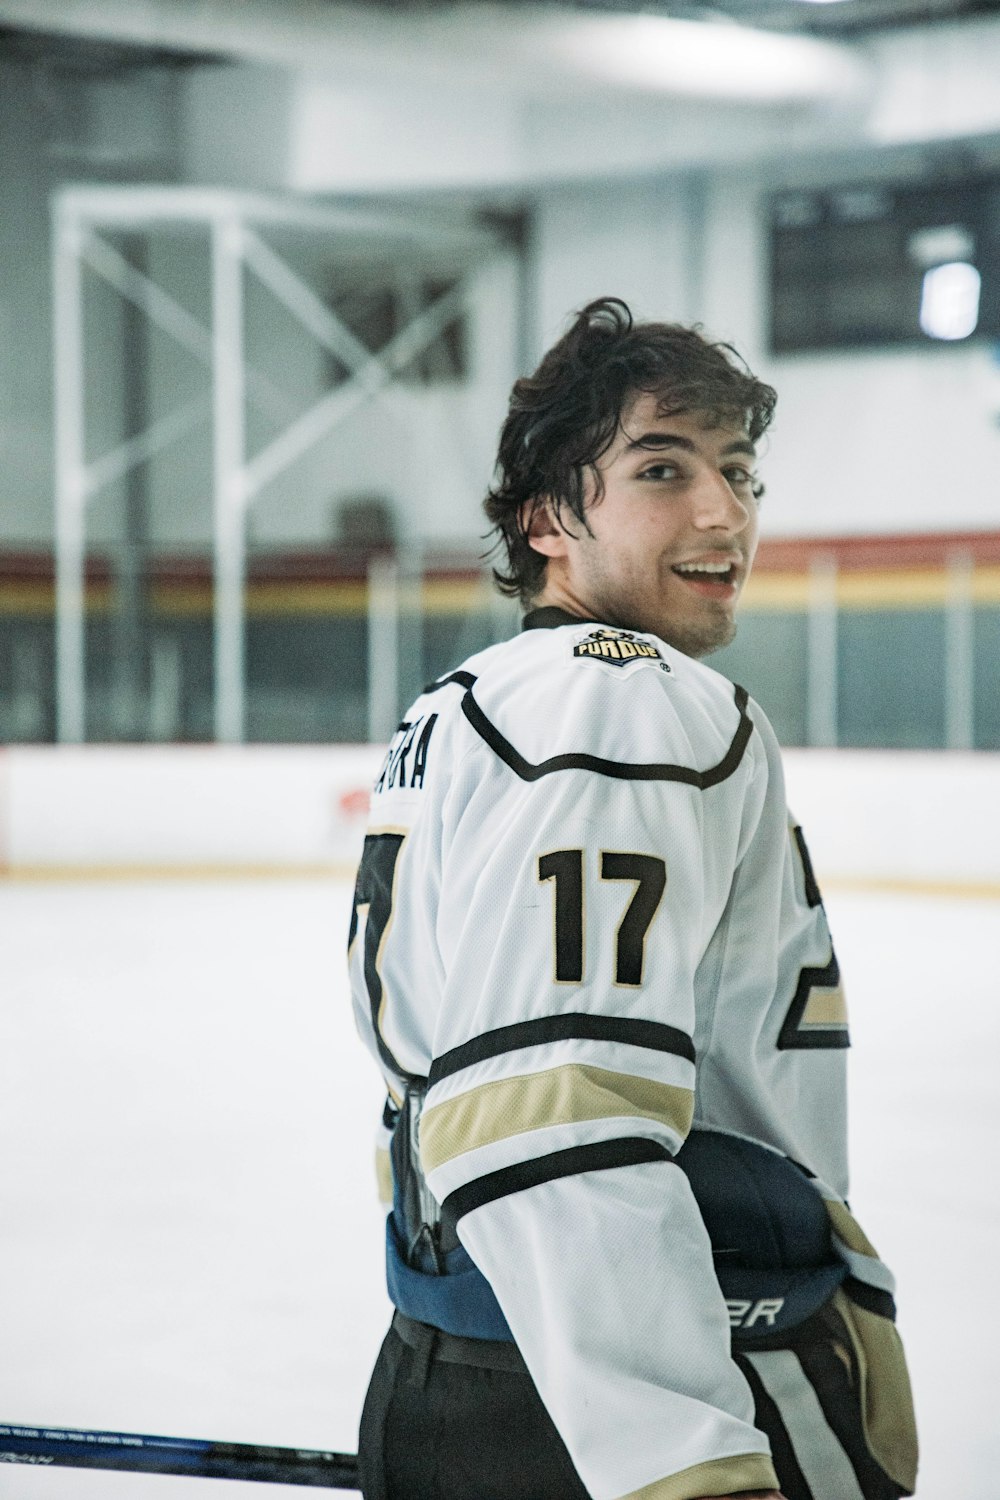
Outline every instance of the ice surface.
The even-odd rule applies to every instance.
[[[383,1286],[382,1221],[374,1190],[373,1141],[384,1094],[354,1031],[342,972],[351,892],[345,883],[243,881],[0,887],[6,993],[0,1006],[0,1117],[3,1232],[0,1241],[0,1422],[97,1428],[353,1450],[366,1379],[389,1317]],[[146,1497],[290,1494],[286,1487],[62,1470],[45,1473],[22,1467],[0,1469],[0,1495],[16,1497]]]
[[[330,881],[248,881],[0,885],[4,985],[0,1009],[0,1422],[126,1430],[353,1451],[367,1375],[389,1316],[382,1283],[381,1216],[375,1199],[371,1144],[382,1091],[353,1031],[342,971],[350,888]],[[853,1207],[899,1279],[900,1326],[911,1358],[924,1448],[922,1500],[996,1500],[1000,1471],[1000,1352],[991,1273],[1000,1258],[996,1162],[1000,1120],[995,1074],[1000,1027],[995,958],[1000,930],[999,903],[831,892],[827,900],[852,1009]],[[285,1487],[15,1466],[0,1468],[0,1496],[14,1500],[277,1500],[294,1492]]]
[[[996,1309],[995,1268],[1000,1261],[1000,1200],[997,1163],[1000,1144],[1000,1094],[996,1082],[1000,1019],[997,951],[1000,946],[1000,901],[829,892],[826,903],[844,973],[852,1028],[851,1085],[852,1207],[897,1278],[899,1325],[910,1361],[922,1447],[918,1494],[924,1500],[996,1500],[1000,1490],[1000,1324]]]

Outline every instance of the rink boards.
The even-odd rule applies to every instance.
[[[377,746],[12,747],[0,753],[0,873],[17,878],[159,875],[350,875],[358,857],[366,819],[368,791],[383,754]],[[949,890],[988,895],[1000,893],[1000,753],[789,750],[785,753],[790,805],[807,833],[817,871],[827,880],[927,891]]]

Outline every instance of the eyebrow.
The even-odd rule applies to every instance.
[[[623,451],[627,453],[637,450],[655,451],[673,449],[693,453],[697,451],[695,443],[688,438],[678,435],[654,431],[630,440]],[[756,458],[757,454],[755,447],[748,439],[741,439],[728,444],[721,452],[720,456],[728,456],[738,454]]]

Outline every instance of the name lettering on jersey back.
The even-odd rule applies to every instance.
[[[599,629],[577,642],[573,649],[574,657],[584,659],[596,659],[611,665],[623,667],[632,662],[643,660],[658,662],[662,670],[669,672],[670,668],[654,645],[628,632],[608,629]]]
[[[373,790],[377,794],[396,788],[423,789],[430,742],[438,716],[435,712],[428,717],[422,716],[414,721],[402,721],[395,733]]]

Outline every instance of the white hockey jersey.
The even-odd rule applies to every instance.
[[[430,1080],[419,1131],[420,1159],[432,1194],[457,1218],[459,1239],[490,1283],[540,1393],[594,1500],[672,1500],[776,1485],[766,1439],[754,1425],[751,1393],[729,1353],[729,1323],[704,1226],[686,1178],[670,1161],[694,1123],[770,1145],[809,1169],[829,1201],[839,1248],[861,1280],[891,1291],[891,1278],[846,1210],[845,1007],[831,938],[802,837],[787,815],[778,747],[768,721],[742,690],[659,640],[540,610],[519,637],[480,653],[421,695],[401,723],[376,786],[356,896],[350,962],[357,1023],[398,1102],[411,1079]]]

